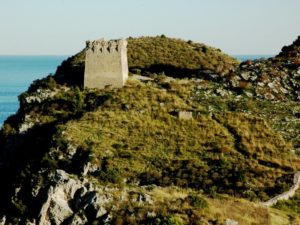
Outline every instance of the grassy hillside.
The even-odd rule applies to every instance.
[[[258,204],[238,199],[242,197],[255,202],[267,200],[273,196],[286,190],[292,183],[294,172],[300,168],[300,159],[292,150],[295,146],[271,127],[277,128],[271,117],[281,121],[281,115],[274,114],[272,107],[285,108],[283,106],[254,101],[250,99],[237,100],[230,97],[213,96],[202,100],[203,94],[197,91],[201,83],[195,79],[174,79],[158,76],[155,80],[140,81],[134,77],[130,78],[125,87],[121,89],[87,90],[81,91],[77,88],[67,88],[52,82],[52,88],[57,92],[54,97],[46,99],[39,104],[24,104],[30,94],[21,96],[23,113],[30,116],[36,127],[21,136],[23,140],[15,149],[24,155],[16,157],[14,161],[23,175],[18,177],[18,182],[28,183],[31,178],[42,184],[47,181],[46,175],[38,175],[37,168],[47,168],[51,171],[62,169],[82,179],[87,179],[99,187],[109,187],[117,190],[115,195],[129,189],[131,194],[127,202],[114,200],[114,224],[152,224],[156,221],[168,221],[172,224],[196,224],[199,219],[214,224],[221,224],[228,218],[234,219],[243,224],[250,224],[256,221],[261,225],[267,221],[280,219],[288,224],[297,221],[298,215],[290,211],[269,211]],[[8,146],[14,136],[18,138],[18,131],[20,124],[6,123],[3,130]],[[148,194],[155,203],[147,205],[138,204],[132,201],[138,193]],[[13,203],[21,211],[30,206],[34,200],[27,197]],[[178,113],[182,111],[192,112],[194,118],[190,120],[179,119]],[[81,172],[87,163],[91,169],[84,177]],[[149,211],[157,213],[153,220],[146,216]],[[70,150],[75,148],[76,154],[70,157]],[[282,111],[282,115],[292,115],[292,112]],[[255,211],[258,214],[254,221],[252,215]],[[37,141],[33,141],[37,134],[41,138]],[[146,191],[140,187],[148,187]]]
[[[173,76],[177,75],[183,77],[193,73],[197,74],[198,70],[211,70],[216,73],[221,74],[228,73],[230,69],[231,69],[238,64],[235,59],[221,52],[220,49],[213,48],[203,44],[198,43],[194,43],[191,41],[186,41],[179,39],[174,39],[161,36],[159,37],[152,37],[130,38],[128,40],[128,58],[129,66],[132,71],[135,69],[139,69],[143,71],[160,72],[165,72],[165,73]]]
[[[298,202],[299,193],[291,200],[279,203],[274,210],[265,208],[258,204],[286,190],[292,185],[294,172],[300,170],[299,145],[300,126],[298,102],[291,99],[276,101],[251,95],[251,88],[246,85],[237,89],[227,84],[233,77],[233,72],[221,77],[237,62],[215,49],[200,44],[162,37],[129,38],[128,53],[131,72],[148,76],[143,77],[132,75],[122,89],[80,89],[78,76],[82,76],[84,67],[84,51],[65,61],[58,69],[56,75],[34,82],[28,90],[20,96],[20,108],[17,114],[8,119],[1,130],[0,141],[0,178],[6,181],[0,188],[0,218],[4,213],[11,224],[21,224],[38,218],[37,206],[43,205],[48,186],[55,187],[57,170],[67,172],[75,183],[86,182],[68,203],[76,216],[89,224],[102,224],[110,217],[110,224],[224,224],[226,220],[234,220],[242,224],[299,224],[299,209],[293,205]],[[80,201],[75,199],[85,191],[91,190],[89,200],[97,192],[106,204],[101,210],[101,217],[91,209],[94,202],[86,207],[76,208]],[[266,62],[247,65],[243,64],[235,70],[236,76],[243,77],[241,73],[255,65],[268,66]],[[210,69],[210,77],[194,76],[188,73]],[[93,191],[92,186],[104,191]],[[53,210],[58,207],[53,199]],[[62,196],[64,189],[57,192]]]
[[[171,89],[165,89],[161,87],[153,87],[155,82],[151,85],[134,80],[130,80],[124,89],[111,92],[111,97],[100,106],[95,112],[87,113],[79,120],[71,121],[61,128],[64,135],[58,134],[62,141],[91,152],[95,159],[94,163],[103,169],[101,173],[94,175],[101,181],[109,181],[112,174],[116,182],[126,179],[128,183],[137,182],[149,185],[154,184],[162,186],[176,185],[182,187],[187,187],[201,189],[208,194],[212,191],[246,197],[266,200],[270,196],[281,191],[288,186],[285,182],[289,183],[290,176],[282,176],[300,168],[300,162],[297,156],[290,151],[293,147],[288,143],[277,133],[272,130],[265,120],[240,112],[220,112],[212,114],[206,111],[205,107],[200,101],[195,109],[196,102],[186,101],[191,93],[182,87],[175,92]],[[190,111],[195,115],[193,120],[180,120],[175,113],[182,111]],[[174,85],[179,81],[175,81],[171,83]]]

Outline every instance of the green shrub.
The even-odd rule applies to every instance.
[[[101,181],[105,183],[119,183],[121,182],[121,178],[119,174],[119,171],[113,168],[111,169],[109,169],[101,170],[97,175],[100,180]]]
[[[188,201],[190,205],[198,209],[201,209],[208,208],[208,203],[204,198],[197,195],[189,195],[187,198]]]
[[[57,83],[53,77],[52,75],[48,75],[46,78],[40,79],[33,81],[33,82],[30,86],[28,90],[29,93],[36,91],[38,89],[46,89],[55,90],[53,89],[57,88]]]
[[[275,208],[289,212],[293,212],[299,215],[300,215],[300,192],[298,191],[294,197],[288,200],[282,200],[277,203],[274,207]]]
[[[54,160],[51,156],[48,155],[50,154],[45,154],[45,155],[42,159],[42,164],[47,167],[53,170],[57,169],[58,167],[58,162],[55,158]]]
[[[177,218],[173,216],[164,216],[156,218],[153,224],[154,225],[180,225],[183,223],[177,219],[179,218]]]

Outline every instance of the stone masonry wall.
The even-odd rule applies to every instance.
[[[102,89],[108,86],[119,88],[123,87],[128,77],[127,47],[127,41],[123,39],[106,41],[103,39],[92,41],[87,41],[86,46],[87,50],[86,51],[85,70],[84,75],[84,88],[98,88]]]
[[[283,200],[287,200],[295,195],[296,191],[299,189],[300,185],[300,173],[299,171],[295,173],[294,178],[294,183],[292,187],[287,191],[283,193],[278,195],[271,199],[267,201],[262,203],[262,205],[269,207],[270,207],[276,204],[278,201]]]

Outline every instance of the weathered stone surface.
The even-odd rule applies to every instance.
[[[247,80],[245,81],[249,80],[250,76],[250,73],[248,72],[243,72],[245,73],[241,73],[241,77],[245,80]]]
[[[228,95],[228,91],[221,88],[220,88],[216,90],[216,93],[221,96],[223,97],[227,95]]]
[[[91,163],[90,165],[90,162],[88,162],[83,166],[83,170],[82,175],[84,176],[88,174],[90,167]]]
[[[150,204],[153,203],[151,196],[147,194],[143,193],[141,193],[138,198],[138,200],[139,204],[148,203]]]
[[[33,119],[30,115],[25,115],[23,123],[20,124],[19,128],[19,132],[21,133],[25,133],[30,129],[34,127],[37,122],[39,122],[37,118]]]
[[[64,193],[60,189],[57,194],[56,192],[54,196],[53,194],[53,199],[51,199],[50,206],[48,211],[48,215],[52,224],[61,224],[68,218],[73,214],[73,212],[69,206],[68,203],[68,199],[64,198]]]
[[[52,185],[48,187],[47,191],[44,194],[44,199],[38,218],[38,225],[63,224],[86,224],[87,220],[92,219],[92,220],[100,217],[107,213],[105,205],[111,202],[112,198],[110,194],[105,192],[104,190],[96,189],[86,180],[81,181],[62,170],[57,170],[55,175],[51,179]],[[85,209],[89,211],[88,215],[92,218],[87,218],[82,214],[77,212],[85,212]]]
[[[238,225],[238,222],[234,220],[230,219],[226,219],[225,221],[225,225]]]
[[[179,113],[178,111],[178,116],[180,120],[189,120],[193,119],[193,113],[189,111],[180,111]]]
[[[25,225],[26,224],[27,225],[36,225],[36,221],[34,220],[32,221],[26,221]]]
[[[54,97],[57,94],[58,90],[53,91],[49,89],[37,89],[37,91],[33,94],[35,95],[31,95],[25,98],[26,103],[30,104],[35,103],[40,103],[47,99]]]
[[[85,68],[84,77],[84,88],[98,88],[102,89],[108,86],[119,88],[123,87],[128,77],[127,47],[127,41],[122,39],[123,40],[116,40],[106,41],[102,39],[98,40],[92,41],[87,41],[86,52]]]
[[[65,184],[61,183],[54,187],[52,186],[51,185],[46,195],[47,197],[40,211],[39,218],[39,225],[52,224],[60,224],[66,219],[72,215],[73,213],[72,209],[69,207],[68,200],[72,197],[68,195],[70,191],[70,187],[75,188],[76,184],[73,181],[75,180],[71,180]]]
[[[144,81],[153,81],[153,78],[148,77],[139,75],[133,75],[133,78],[137,80]]]

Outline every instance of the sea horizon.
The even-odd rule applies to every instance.
[[[22,93],[27,90],[29,86],[34,80],[43,78],[50,74],[54,74],[58,65],[60,65],[62,61],[68,58],[70,56],[62,55],[56,55],[58,56],[50,55],[0,55],[0,128],[3,123],[9,116],[15,114],[19,107],[18,96]]]

